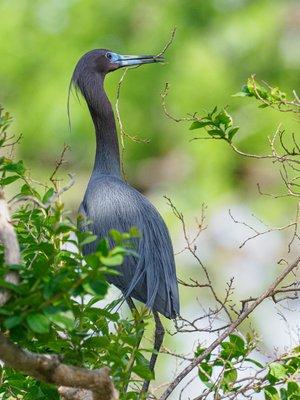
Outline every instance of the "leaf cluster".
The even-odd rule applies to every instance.
[[[300,387],[297,380],[300,370],[300,357],[299,348],[296,348],[276,361],[269,364],[264,364],[254,356],[257,345],[256,341],[248,334],[246,339],[239,334],[230,334],[226,340],[221,343],[219,350],[217,354],[209,354],[198,367],[198,376],[200,380],[216,398],[235,396],[250,396],[255,393],[263,393],[266,400],[296,400],[300,394]],[[200,346],[195,353],[195,357],[201,355],[206,349]],[[245,377],[245,370],[249,372],[249,376]]]
[[[148,362],[139,349],[139,340],[147,319],[147,315],[129,320],[122,318],[118,312],[119,300],[103,306],[98,303],[106,298],[108,289],[107,276],[114,274],[119,274],[125,257],[138,257],[133,248],[139,235],[136,227],[126,234],[111,230],[110,237],[99,240],[90,231],[81,231],[69,216],[53,187],[36,185],[32,182],[22,161],[15,161],[13,157],[8,155],[0,157],[0,186],[5,190],[8,185],[14,184],[15,193],[11,201],[13,213],[12,219],[21,249],[22,262],[18,265],[4,265],[4,249],[0,245],[0,288],[9,289],[11,296],[8,302],[0,308],[0,329],[21,346],[37,353],[59,354],[65,363],[94,369],[106,366],[110,367],[115,386],[120,390],[121,399],[136,399],[138,395],[136,391],[124,392],[130,380],[133,371],[135,380],[153,378],[148,368]],[[1,384],[0,399],[18,398],[34,400],[44,398],[59,399],[56,388],[34,380],[8,368],[1,366],[0,375]],[[0,114],[0,129],[3,146],[7,141],[6,131],[11,120],[9,114]],[[5,281],[5,275],[12,270],[17,271],[20,277],[20,284],[15,285]],[[95,253],[83,255],[84,245],[96,242]]]
[[[216,106],[212,111],[205,116],[200,119],[193,121],[189,129],[191,130],[195,130],[199,129],[204,128],[208,134],[210,136],[216,139],[223,139],[230,143],[235,135],[238,131],[239,127],[233,125],[233,120],[232,118],[225,108],[224,108],[219,111]]]
[[[234,95],[234,97],[252,97],[260,102],[259,108],[264,108],[271,107],[284,112],[300,112],[300,101],[295,91],[293,99],[288,99],[287,94],[277,87],[273,87],[266,83],[260,84],[256,79],[255,75],[251,75],[248,79],[245,85],[243,85],[242,90]]]

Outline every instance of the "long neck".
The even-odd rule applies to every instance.
[[[93,86],[93,90],[86,98],[92,119],[95,127],[96,139],[96,150],[95,161],[93,170],[93,174],[101,174],[112,175],[120,177],[121,176],[120,167],[120,158],[118,138],[113,110],[104,90],[103,83],[103,78],[90,82]]]

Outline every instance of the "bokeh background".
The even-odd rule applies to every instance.
[[[208,228],[197,241],[200,257],[208,268],[220,293],[224,293],[226,280],[235,275],[235,299],[258,294],[270,281],[276,272],[275,264],[285,253],[288,237],[283,233],[276,232],[251,242],[240,251],[238,245],[248,234],[246,228],[234,224],[227,213],[230,207],[239,219],[258,224],[252,213],[271,225],[279,226],[290,221],[295,212],[294,203],[286,199],[274,199],[258,195],[256,183],[260,182],[265,191],[276,193],[282,189],[276,164],[240,158],[224,143],[216,141],[190,141],[195,135],[187,123],[175,123],[163,114],[160,95],[167,81],[172,85],[167,100],[168,110],[177,117],[197,111],[200,115],[216,105],[220,107],[227,105],[241,131],[235,142],[242,149],[263,154],[269,150],[267,136],[273,133],[281,122],[288,131],[299,131],[299,124],[295,118],[269,110],[258,109],[255,101],[232,97],[252,73],[289,93],[300,85],[300,1],[276,0],[164,0],[115,1],[95,0],[0,0],[0,103],[14,115],[13,131],[24,134],[17,150],[36,178],[46,181],[65,142],[71,146],[64,171],[76,173],[76,184],[66,195],[66,205],[75,214],[83,194],[94,159],[94,132],[85,104],[71,97],[72,132],[69,131],[66,106],[69,82],[76,62],[83,53],[94,48],[107,48],[119,53],[130,54],[159,53],[168,40],[173,27],[178,27],[175,39],[166,54],[167,64],[146,66],[128,72],[121,90],[120,111],[125,130],[132,135],[152,140],[147,144],[127,140],[123,161],[128,181],[152,200],[164,217],[169,227],[176,252],[184,246],[182,230],[162,195],[168,195],[184,214],[191,233],[195,231],[194,217],[199,216],[203,202],[208,206],[207,217]],[[256,312],[251,321],[261,337],[261,347],[265,355],[273,354],[275,345],[281,350],[300,339],[294,323],[300,314],[285,311],[290,327],[277,315],[276,307],[270,302]],[[201,307],[212,304],[205,290],[195,291],[182,287],[182,315],[189,318],[201,314]],[[196,334],[188,338],[183,334],[167,339],[167,346],[181,352],[191,351],[194,341],[209,342],[214,336]],[[202,278],[199,267],[189,255],[182,254],[177,257],[178,276]],[[172,378],[178,365],[162,355],[158,379],[162,383]],[[123,71],[118,71],[107,77],[106,88],[113,105],[116,99],[116,88]],[[198,394],[199,387],[195,381],[182,398]]]

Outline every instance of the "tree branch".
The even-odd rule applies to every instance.
[[[72,366],[61,363],[58,356],[32,353],[19,347],[10,341],[4,334],[0,332],[0,358],[7,365],[37,379],[60,386],[59,391],[65,399],[96,400],[113,400],[118,398],[109,375],[109,368],[105,367],[97,370],[90,370]],[[70,387],[84,389],[86,390],[71,389]]]
[[[300,262],[300,256],[294,262],[290,264],[284,269],[267,289],[251,304],[246,304],[244,310],[234,322],[208,347],[206,349],[200,356],[194,358],[194,360],[180,373],[178,375],[169,386],[160,398],[159,400],[166,400],[182,380],[199,364],[224,340],[255,310],[264,300],[272,295],[277,287],[287,275],[297,267]]]

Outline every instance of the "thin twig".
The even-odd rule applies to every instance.
[[[124,82],[125,77],[129,69],[135,69],[140,67],[138,64],[137,66],[125,69],[118,83],[117,87],[115,107],[116,112],[116,116],[120,130],[121,152],[121,167],[124,178],[126,178],[126,175],[123,162],[124,155],[125,149],[125,137],[137,143],[149,143],[151,139],[145,138],[139,138],[137,135],[133,136],[127,133],[124,127],[121,116],[120,111],[120,105],[119,107],[121,89]],[[171,35],[168,41],[165,45],[162,51],[153,57],[155,58],[161,57],[168,49],[171,45],[174,39],[176,31],[176,27],[174,27],[171,33]]]
[[[166,400],[170,396],[173,391],[184,378],[198,365],[216,348],[218,347],[223,340],[227,338],[229,334],[233,332],[265,299],[269,297],[274,291],[281,282],[285,279],[287,275],[297,267],[300,261],[300,257],[290,264],[282,271],[268,288],[251,304],[246,305],[244,311],[240,315],[211,345],[207,347],[203,353],[192,361],[171,383],[167,389],[160,398],[159,400]]]

